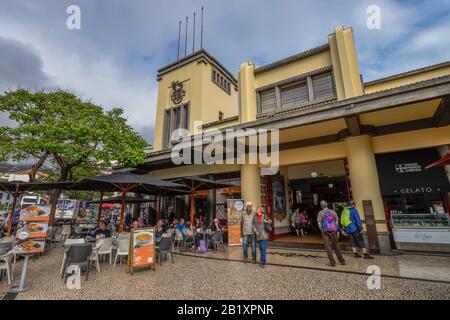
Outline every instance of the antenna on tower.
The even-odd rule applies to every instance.
[[[181,23],[182,23],[180,19],[179,23],[178,38],[178,42],[177,57],[177,61],[179,60],[180,56],[180,45],[181,29]]]
[[[201,35],[200,48],[203,49],[203,22],[204,12],[204,8],[202,5],[201,10]]]
[[[192,52],[194,55],[195,49],[195,36],[196,20],[196,14],[194,11],[193,18],[193,41]]]
[[[185,32],[186,30],[185,39],[185,57],[187,54],[187,47],[188,31],[188,16],[186,16],[186,28]]]

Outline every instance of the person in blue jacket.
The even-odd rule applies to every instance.
[[[348,209],[350,212],[350,219],[351,223],[345,227],[344,232],[349,236],[351,243],[352,249],[354,253],[354,258],[361,258],[361,256],[358,252],[358,249],[362,251],[365,259],[374,259],[368,252],[366,248],[364,240],[361,234],[362,228],[363,230],[362,222],[360,218],[359,214],[355,206],[355,201],[350,201]]]

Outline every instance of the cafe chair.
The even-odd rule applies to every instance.
[[[161,266],[162,264],[162,260],[164,256],[165,261],[168,254],[169,255],[171,259],[172,263],[174,263],[173,255],[171,252],[172,240],[171,236],[162,236],[156,248],[157,248],[158,258]]]
[[[220,246],[222,246],[225,253],[226,249],[223,240],[223,231],[215,231],[211,236],[212,243],[216,252],[217,251]]]
[[[100,273],[101,273],[99,261],[99,251],[102,245],[103,245],[104,239],[99,239],[95,244],[92,250],[92,252],[90,258],[90,262],[93,263],[91,262],[95,263],[97,271]]]
[[[120,257],[120,263],[121,265],[122,261],[123,256],[128,256],[129,252],[129,248],[130,240],[126,238],[118,238],[117,243],[117,250],[114,262],[114,268],[116,265],[118,257]]]
[[[98,253],[99,257],[104,258],[107,256],[109,256],[109,262],[110,266],[112,264],[113,246],[113,238],[104,238],[102,242],[100,248],[99,246]]]
[[[179,251],[179,248],[181,244],[182,246],[184,242],[184,238],[183,235],[181,231],[177,229],[175,229],[175,236],[173,240],[173,244],[174,250],[176,246],[176,250]]]
[[[91,260],[90,259],[93,249],[91,244],[88,243],[86,244],[71,245],[67,252],[67,257],[65,261],[64,270],[62,277],[64,277],[64,282],[66,282],[68,275],[67,270],[70,265],[75,265],[85,269],[86,276],[85,280],[87,281],[89,273],[90,265]]]
[[[13,274],[14,266],[12,263],[12,261],[14,257],[14,252],[15,251],[11,250],[9,252],[5,254],[0,256],[0,277],[2,280],[4,272],[6,272],[8,281],[8,285],[11,285],[11,281],[13,280]]]

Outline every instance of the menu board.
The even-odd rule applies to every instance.
[[[143,229],[132,230],[130,238],[130,248],[129,263],[131,272],[137,268],[150,267],[156,265],[156,247],[155,228],[141,228]]]
[[[243,213],[244,207],[244,201],[239,199],[227,199],[227,208],[228,230],[228,245],[241,245],[241,217]]]
[[[15,250],[19,254],[31,254],[44,252],[45,246],[45,238],[47,237],[50,212],[50,208],[36,205],[32,205],[21,210],[19,221],[17,228]]]

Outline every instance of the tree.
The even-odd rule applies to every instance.
[[[10,127],[0,127],[0,161],[10,159],[18,161],[26,160],[33,161],[32,169],[30,173],[30,181],[36,181],[36,172],[45,165],[51,167],[53,174],[51,180],[60,182],[74,180],[98,173],[114,165],[135,166],[145,159],[144,148],[148,145],[127,123],[120,108],[105,110],[89,101],[83,101],[74,94],[60,90],[48,92],[43,91],[32,93],[23,89],[19,89],[0,96],[0,112],[6,112],[11,120],[16,121],[16,126]],[[56,190],[52,195],[52,219],[60,191]]]

